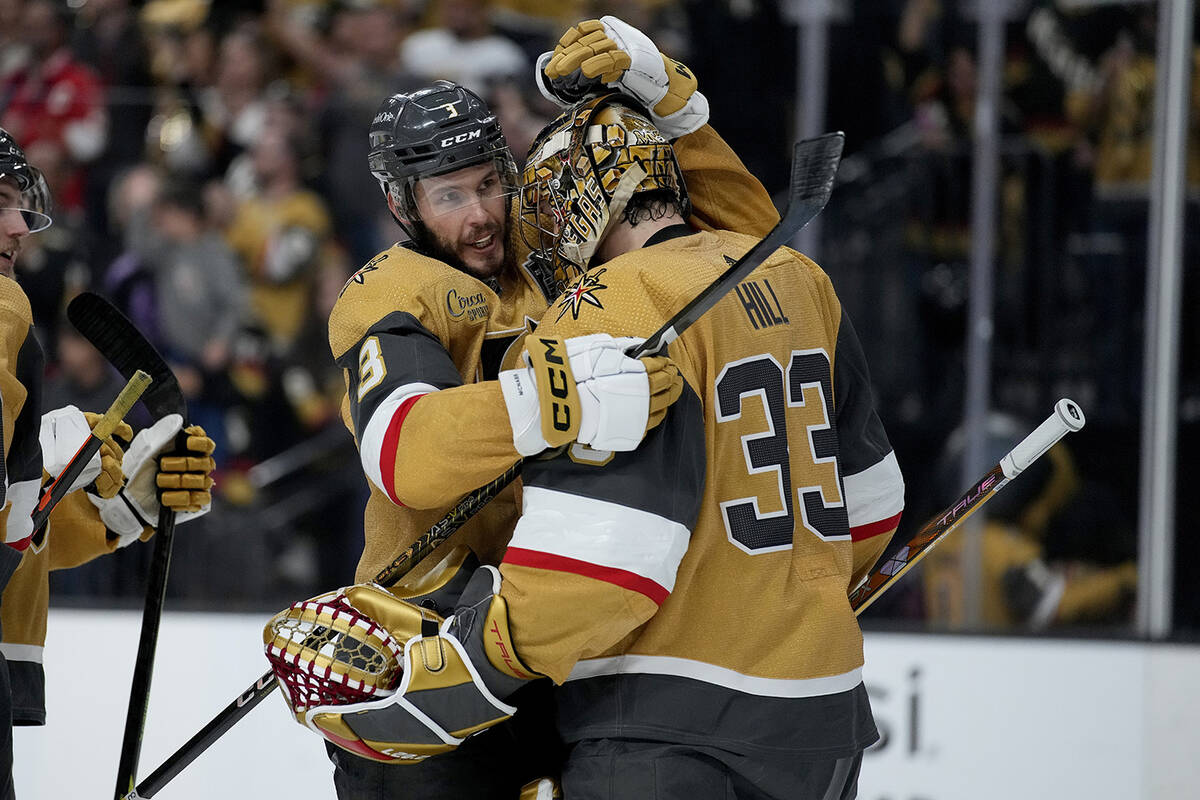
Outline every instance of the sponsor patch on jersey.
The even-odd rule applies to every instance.
[[[579,314],[585,303],[600,309],[605,308],[596,294],[601,290],[609,288],[600,282],[600,278],[606,271],[605,267],[593,272],[585,273],[574,287],[568,290],[558,302],[559,310],[556,321],[560,320],[570,310],[573,320],[578,320]]]
[[[352,284],[365,285],[366,274],[378,270],[378,264],[389,256],[385,252],[375,257],[352,275],[346,282],[338,294],[340,298],[350,286]]]
[[[489,315],[489,306],[486,295],[482,291],[468,294],[461,293],[456,289],[451,289],[447,292],[446,301],[447,310],[451,317],[458,319],[463,318],[470,322],[486,319]]]

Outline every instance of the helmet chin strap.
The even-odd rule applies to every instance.
[[[614,190],[606,211],[603,227],[597,235],[580,244],[564,244],[563,248],[571,261],[585,270],[600,243],[621,216],[629,200],[648,173],[640,163],[635,162],[625,171]]]

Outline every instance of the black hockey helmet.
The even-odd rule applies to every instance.
[[[394,94],[382,102],[370,127],[369,167],[386,195],[391,197],[398,211],[397,222],[418,245],[422,245],[425,232],[417,208],[414,189],[420,179],[453,172],[463,168],[494,161],[505,191],[514,194],[518,185],[516,167],[496,116],[479,96],[462,86],[443,79],[415,92]]]
[[[23,151],[12,136],[4,129],[0,127],[0,179],[8,178],[14,181],[21,194],[21,211],[31,233],[43,230],[51,225],[51,202],[50,193],[41,171],[29,163]]]

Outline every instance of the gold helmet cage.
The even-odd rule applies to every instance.
[[[540,262],[552,272],[551,285],[560,294],[585,270],[609,226],[621,217],[629,197],[641,192],[668,191],[678,203],[686,216],[689,210],[687,191],[672,147],[631,97],[614,93],[590,99],[573,106],[543,129],[531,147],[524,171],[520,200],[520,227],[523,239]]]

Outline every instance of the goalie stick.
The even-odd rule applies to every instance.
[[[44,525],[53,509],[68,492],[71,486],[103,444],[104,440],[110,436],[151,383],[150,375],[141,370],[137,370],[67,464],[43,494],[32,514],[33,530],[37,530]]]
[[[114,306],[99,295],[85,291],[70,302],[67,309],[68,318],[83,336],[89,340],[122,375],[129,377],[139,369],[150,373],[153,383],[142,397],[143,404],[155,419],[177,413],[186,420],[187,413],[186,402],[175,376],[163,358],[138,329]],[[150,570],[148,577],[139,643],[132,680],[119,761],[115,797],[121,798],[134,789],[146,717],[156,648],[168,577],[175,522],[175,511],[162,504],[159,514]]]
[[[767,235],[644,342],[630,351],[631,358],[656,354],[664,349],[705,312],[820,213],[831,195],[844,142],[844,133],[834,132],[794,144],[787,208],[781,220]],[[149,799],[276,688],[272,673],[268,671],[169,757],[130,793],[123,800]],[[518,476],[523,462],[518,461],[501,475],[466,496],[444,517],[379,574],[377,581],[385,585],[396,582]]]
[[[1057,402],[1053,413],[1018,444],[955,502],[932,519],[895,554],[865,577],[849,596],[850,604],[856,615],[860,614],[883,592],[908,571],[979,508],[1069,432],[1081,430],[1086,421],[1083,412],[1075,402],[1065,398]]]

